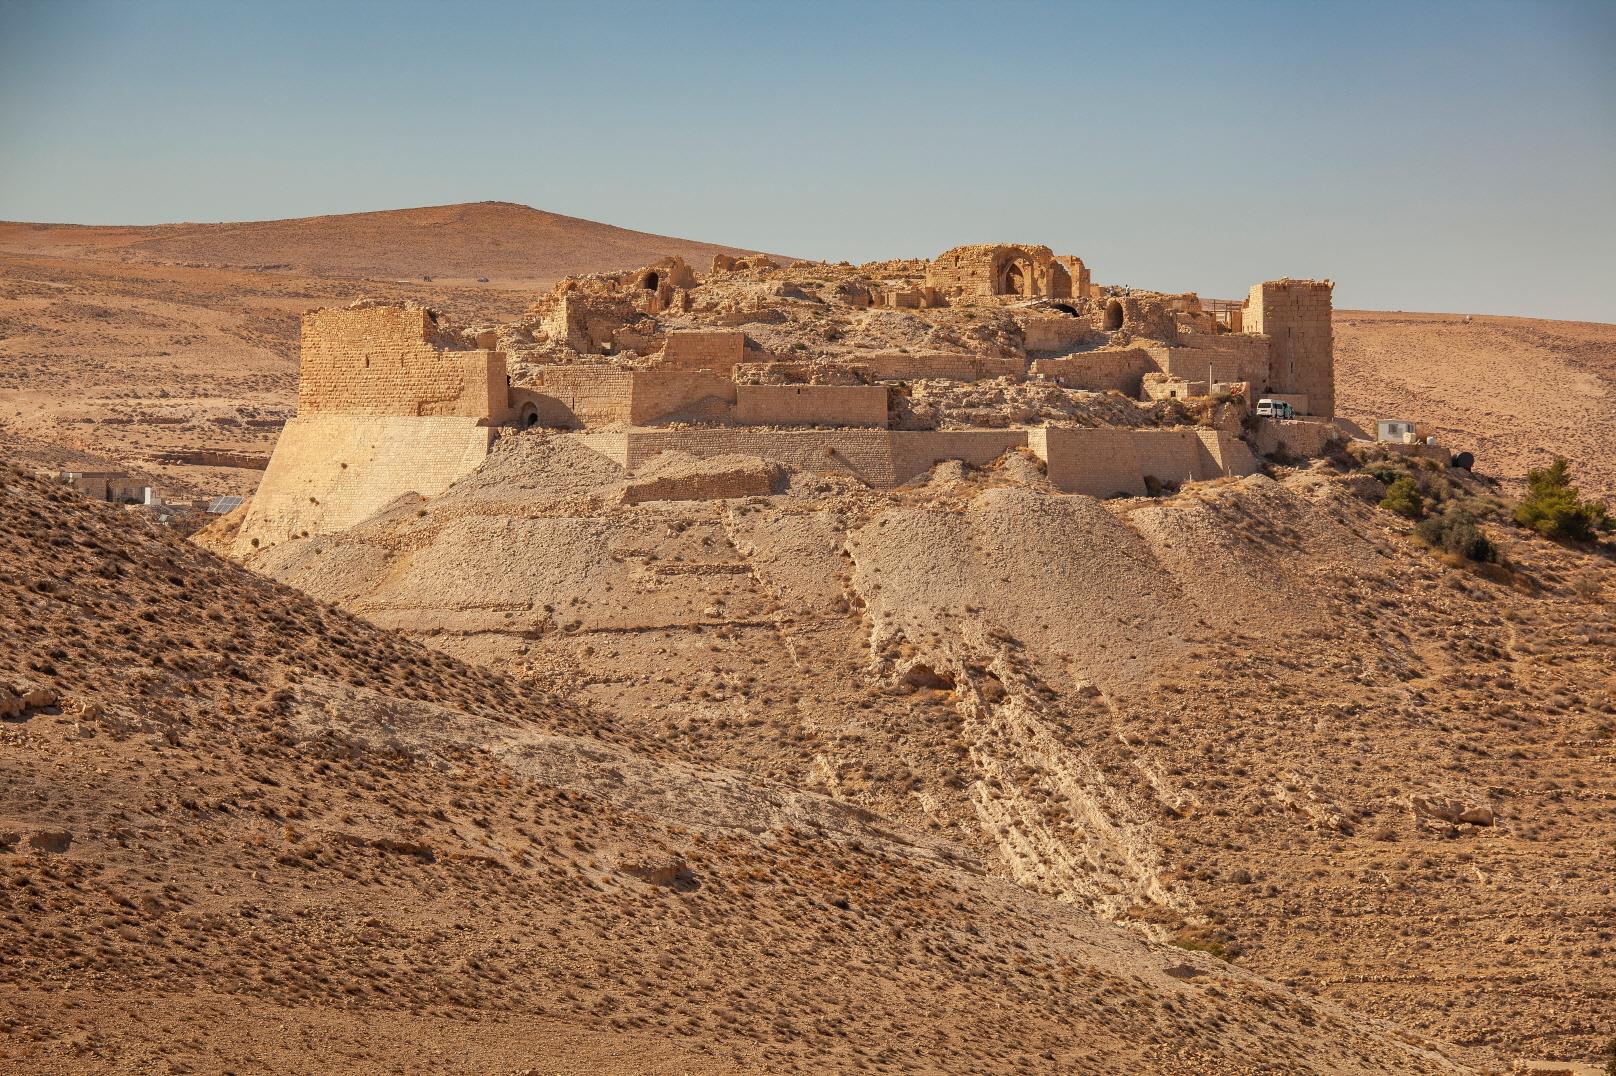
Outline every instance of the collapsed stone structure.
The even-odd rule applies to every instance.
[[[632,471],[669,451],[706,459],[739,454],[888,487],[914,480],[945,459],[985,466],[1012,450],[1035,455],[1059,490],[1100,496],[1134,494],[1256,469],[1252,450],[1318,453],[1335,437],[1330,281],[1283,279],[1257,284],[1240,304],[1096,285],[1082,260],[1041,246],[993,244],[953,248],[931,261],[780,265],[761,257],[718,259],[704,278],[677,257],[632,271],[564,279],[513,324],[459,330],[421,304],[366,301],[304,315],[298,416],[288,423],[240,532],[240,550],[354,525],[408,491],[430,497],[479,465],[500,432],[539,427],[569,431]],[[1258,396],[1285,400],[1301,418],[1279,422],[1249,415]]]

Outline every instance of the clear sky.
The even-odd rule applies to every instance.
[[[1287,275],[1333,277],[1339,307],[1490,312],[1616,321],[1616,2],[1312,2],[1189,4],[591,2],[586,4],[0,1],[0,218],[93,223],[260,219],[496,199],[666,234],[832,260],[931,255],[960,242],[1037,241],[1086,258],[1098,281],[1233,297],[1257,280]]]

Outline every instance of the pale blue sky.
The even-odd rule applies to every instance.
[[[1335,278],[1338,306],[1515,313],[1616,321],[1616,2],[1107,4],[799,2],[773,4],[89,3],[0,0],[0,218],[100,223],[257,219],[496,199],[666,234],[836,260],[930,255],[959,242],[1036,241],[1085,257],[1099,281],[1234,296],[1255,280],[1285,275]]]

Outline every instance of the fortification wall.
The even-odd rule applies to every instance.
[[[1146,475],[1166,484],[1202,481],[1226,475],[1254,474],[1256,461],[1237,437],[1211,429],[1157,430],[1047,428],[1029,431],[1029,446],[1045,463],[1050,481],[1063,491],[1105,497],[1121,494],[1137,496],[1147,493]]]
[[[1025,350],[1029,353],[1059,354],[1067,352],[1091,337],[1095,337],[1095,330],[1087,318],[1061,317],[1032,317],[1023,324]]]
[[[881,385],[767,385],[748,384],[735,386],[734,422],[742,425],[887,427],[889,389]]]
[[[953,352],[906,353],[900,352],[878,352],[850,356],[854,364],[865,369],[873,381],[902,381],[928,379],[970,381],[1001,377],[1020,379],[1025,375],[1027,364],[1024,359],[991,359]]]
[[[1190,381],[1205,382],[1210,368],[1214,382],[1247,382],[1258,392],[1270,381],[1268,344],[1266,339],[1256,339],[1254,343],[1228,347],[1152,347],[1148,350],[1155,365],[1165,373]]]
[[[1271,342],[1268,388],[1276,392],[1306,394],[1313,415],[1328,418],[1334,415],[1333,329],[1331,324],[1333,283],[1329,281],[1284,279],[1253,285],[1243,309],[1243,324],[1247,332],[1267,334]]]
[[[541,367],[533,385],[512,389],[512,405],[524,425],[531,416],[541,425],[564,428],[605,426],[617,423],[643,425],[672,420],[716,422],[729,421],[736,399],[735,384],[729,377],[706,370],[670,369],[633,370],[603,365],[558,365]]]
[[[1027,445],[1028,430],[957,430],[953,431],[900,431],[891,433],[895,484],[906,482],[923,475],[938,463],[947,460],[958,460],[970,465],[979,467],[988,465],[1007,452]]]
[[[727,374],[735,364],[743,361],[745,354],[745,333],[733,331],[681,331],[667,334],[659,365],[691,369],[707,369]]]
[[[1130,348],[1123,350],[1087,352],[1061,358],[1035,360],[1030,365],[1030,372],[1050,378],[1067,387],[1095,391],[1115,390],[1136,398],[1140,395],[1142,378],[1147,373],[1159,371],[1160,365],[1154,353],[1165,349]]]
[[[956,459],[976,465],[987,465],[1007,450],[1026,444],[1026,431],[1007,430],[957,431],[893,431],[862,429],[815,430],[755,430],[743,429],[634,429],[621,432],[622,442],[585,438],[585,443],[634,470],[663,452],[681,452],[703,459],[726,455],[752,455],[794,466],[810,472],[848,474],[876,488],[892,488],[923,474],[938,461]]]
[[[1265,455],[1281,452],[1296,456],[1320,456],[1329,448],[1330,444],[1344,439],[1342,432],[1332,421],[1264,419],[1257,420],[1255,438],[1258,451]]]
[[[472,417],[415,417],[317,413],[289,419],[244,519],[233,551],[239,557],[305,534],[319,534],[353,527],[406,492],[434,496],[482,463],[497,433]]]
[[[632,422],[633,409],[634,371],[606,365],[558,365],[541,367],[534,383],[527,387],[538,410],[539,422],[545,425],[562,427],[607,425]]]
[[[454,350],[438,346],[438,329],[430,311],[416,303],[322,310],[303,315],[298,411],[302,416],[325,412],[364,415],[470,417],[497,424],[507,418],[505,355],[493,350]]]
[[[725,369],[725,374],[704,370],[654,369],[635,372],[632,381],[631,422],[636,425],[646,425],[664,421],[726,422],[730,420],[737,401],[737,386]]]
[[[625,486],[622,496],[624,503],[635,504],[650,501],[717,500],[771,495],[783,474],[783,469],[775,462],[750,457],[716,458],[684,467],[669,457],[661,457],[671,461],[665,472],[637,478]]]
[[[1256,461],[1244,443],[1234,435],[1211,429],[1066,429],[937,431],[688,429],[676,430],[634,428],[605,434],[578,434],[581,441],[634,471],[668,451],[704,459],[733,455],[756,456],[812,472],[847,474],[878,488],[891,488],[926,474],[938,461],[959,460],[974,466],[986,466],[1010,450],[1029,445],[1047,464],[1050,480],[1062,491],[1101,496],[1146,494],[1145,475],[1170,484],[1255,473]]]
[[[840,473],[854,476],[876,487],[896,486],[889,435],[886,431],[856,430],[809,431],[773,431],[738,429],[626,430],[622,464],[633,470],[665,451],[682,452],[703,459],[726,455],[750,455],[770,459],[816,473]]]

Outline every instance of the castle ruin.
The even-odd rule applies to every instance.
[[[1058,490],[1095,496],[1134,495],[1180,483],[1254,472],[1257,452],[1318,453],[1335,437],[1330,281],[1284,279],[1259,283],[1238,303],[1095,284],[1084,261],[1043,246],[989,244],[954,248],[930,261],[779,265],[763,257],[720,257],[702,278],[676,256],[633,271],[563,279],[515,324],[456,329],[423,305],[366,301],[303,316],[298,417],[288,422],[239,534],[238,552],[354,525],[408,492],[432,497],[478,466],[498,436],[537,427],[569,432],[632,471],[670,451],[700,458],[741,454],[810,471],[850,475],[880,489],[903,485],[947,459],[985,467],[1009,451],[1035,455]],[[1291,403],[1295,420],[1255,419],[1250,412],[1260,396]],[[971,403],[982,392],[1015,401],[998,412]],[[1122,424],[1092,417],[1113,405],[1131,408]]]

